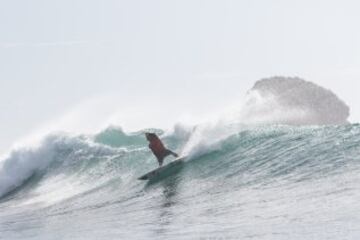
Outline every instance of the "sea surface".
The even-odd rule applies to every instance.
[[[3,162],[0,174],[0,239],[292,239],[360,239],[360,124],[348,124],[339,126],[299,127],[278,125],[251,127],[231,127],[231,131],[217,141],[207,137],[194,141],[194,129],[178,128],[171,132],[165,132],[159,129],[148,129],[132,133],[124,133],[121,128],[111,127],[93,136],[58,134],[50,135],[36,148],[13,151]],[[151,182],[136,180],[139,176],[157,167],[157,163],[148,148],[144,136],[145,131],[157,132],[169,148],[178,151],[186,151],[188,157],[181,166]]]

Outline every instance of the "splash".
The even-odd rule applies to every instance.
[[[57,133],[57,134],[46,136],[37,146],[15,149],[4,159],[0,163],[0,198],[10,192],[19,187],[34,175],[41,176],[45,173],[49,173],[50,169],[53,164],[61,165],[62,169],[69,168],[68,171],[80,171],[82,167],[85,167],[93,162],[92,158],[96,157],[103,160],[109,157],[117,157],[124,154],[127,151],[123,148],[113,148],[93,142],[88,138],[83,136],[70,136],[63,133]]]
[[[306,81],[299,78],[283,77],[274,77],[260,80],[256,82],[253,88],[249,90],[243,103],[240,108],[235,109],[219,117],[217,120],[199,125],[193,128],[188,141],[183,150],[183,154],[193,157],[215,151],[219,148],[222,141],[230,136],[239,132],[245,129],[253,129],[260,125],[293,125],[297,126],[304,125],[340,125],[348,123],[349,111],[349,107],[332,92],[311,82]]]
[[[252,89],[248,92],[245,103],[240,113],[240,118],[243,123],[252,124],[269,124],[306,125],[336,125],[348,123],[349,111],[349,107],[332,92],[311,82],[295,77],[272,77],[274,78],[263,79],[257,82]]]

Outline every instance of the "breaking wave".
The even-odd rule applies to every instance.
[[[220,117],[216,121],[190,126],[179,123],[169,130],[147,129],[129,133],[113,125],[96,134],[88,135],[53,134],[48,136],[36,147],[15,149],[0,162],[0,233],[8,239],[19,239],[34,233],[35,227],[19,228],[16,222],[23,221],[32,226],[41,221],[45,231],[37,230],[37,237],[48,240],[60,228],[64,233],[65,238],[70,236],[75,239],[88,238],[112,238],[141,239],[155,236],[160,239],[177,239],[204,236],[217,236],[217,232],[227,233],[227,237],[247,237],[255,234],[259,238],[267,239],[275,231],[279,233],[280,239],[297,239],[295,232],[315,238],[322,231],[324,238],[355,238],[360,221],[356,213],[360,210],[358,184],[360,173],[359,154],[360,148],[360,126],[356,124],[346,124],[350,109],[331,92],[313,84],[297,78],[275,78],[260,80],[249,92],[243,107],[232,118]],[[144,134],[145,130],[158,133],[169,148],[188,157],[183,168],[173,176],[153,185],[145,185],[137,180],[139,176],[156,167],[156,161],[148,149]],[[338,231],[323,232],[330,226],[337,226]],[[78,224],[76,229],[68,222],[71,217]],[[153,228],[163,229],[153,235]],[[285,225],[292,221],[293,230]],[[255,226],[264,226],[260,229],[250,227]]]

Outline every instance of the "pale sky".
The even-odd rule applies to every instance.
[[[240,99],[257,80],[275,75],[300,77],[332,90],[351,107],[351,121],[360,122],[360,109],[357,105],[360,101],[360,30],[360,2],[355,0],[200,0],[133,0],[129,1],[111,0],[41,0],[0,0],[0,152],[5,151],[18,139],[66,116],[68,123],[72,117],[87,124],[100,115],[104,119],[112,119],[114,124],[125,125],[137,122],[149,127],[158,123],[152,120],[152,114],[173,123],[184,115],[196,116],[218,111]],[[116,118],[111,117],[113,111]]]

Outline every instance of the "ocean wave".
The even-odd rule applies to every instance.
[[[96,134],[84,136],[72,136],[64,134],[52,134],[44,138],[39,146],[14,150],[0,162],[0,197],[22,186],[29,179],[35,175],[44,176],[38,181],[43,181],[57,174],[63,174],[65,181],[70,175],[75,177],[85,176],[82,181],[90,181],[96,178],[106,181],[113,178],[131,173],[140,174],[157,166],[156,162],[147,147],[147,143],[143,134],[147,131],[156,132],[163,138],[169,148],[188,157],[189,162],[201,162],[210,156],[220,164],[224,163],[223,170],[218,172],[229,171],[241,172],[245,170],[236,169],[224,160],[227,156],[243,166],[250,166],[253,161],[253,167],[247,170],[256,173],[260,172],[259,164],[264,158],[268,162],[279,160],[271,166],[282,165],[281,169],[265,168],[274,175],[289,172],[302,166],[315,166],[314,162],[319,162],[321,171],[325,171],[323,163],[328,162],[331,167],[339,159],[348,159],[350,155],[344,155],[348,146],[343,144],[347,136],[352,138],[351,142],[357,147],[357,140],[358,125],[352,125],[321,127],[301,127],[279,126],[279,124],[304,125],[346,124],[349,111],[348,107],[331,92],[312,83],[296,78],[275,78],[260,80],[249,92],[247,100],[239,111],[235,118],[224,118],[220,116],[217,120],[192,126],[180,124],[176,124],[173,129],[165,131],[160,129],[145,129],[130,133],[124,131],[121,127],[111,126]],[[311,169],[299,173],[306,175]],[[207,167],[212,165],[204,165],[202,171]],[[349,131],[354,135],[348,136]]]

